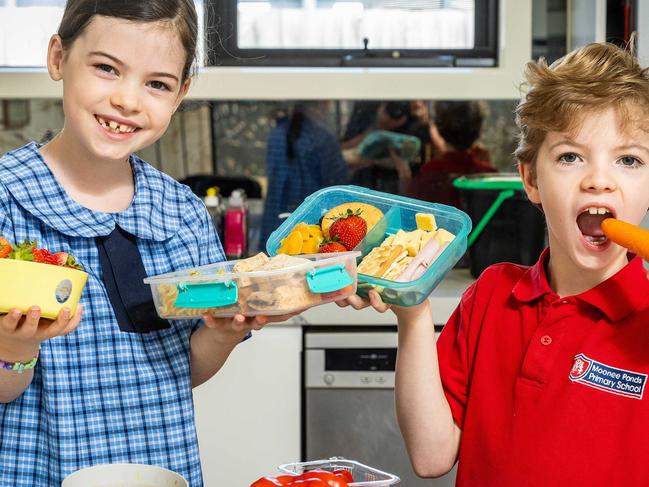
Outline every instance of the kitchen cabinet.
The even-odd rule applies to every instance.
[[[300,461],[301,362],[302,340],[302,326],[270,324],[259,332],[253,332],[252,338],[238,345],[222,369],[209,381],[194,390],[196,417],[205,487],[247,487],[260,476],[276,473],[278,464]],[[226,486],[222,479],[228,479]]]

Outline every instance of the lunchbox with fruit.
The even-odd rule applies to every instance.
[[[25,314],[33,305],[40,308],[42,317],[55,320],[62,308],[67,307],[74,313],[87,279],[87,273],[83,271],[83,267],[72,256],[65,252],[52,253],[48,250],[37,246],[37,242],[27,240],[21,243],[13,244],[0,236],[0,313],[4,314],[13,309],[19,309]]]
[[[249,258],[208,265],[147,278],[144,282],[150,284],[158,314],[164,319],[180,319],[199,318],[206,313],[218,317],[231,317],[239,313],[247,316],[287,314],[350,296],[356,291],[356,262],[359,252],[344,252],[300,256],[278,255],[271,258],[262,252]]]
[[[359,253],[357,294],[365,297],[371,288],[377,290],[384,302],[410,307],[423,302],[466,251],[468,235],[471,229],[471,221],[468,215],[453,207],[375,191],[355,186],[333,186],[313,193],[271,234],[266,247],[269,255],[288,255],[295,256],[320,250],[330,252],[355,250]]]

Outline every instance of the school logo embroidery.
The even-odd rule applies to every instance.
[[[614,367],[593,360],[582,354],[578,354],[574,359],[573,366],[569,374],[570,380],[581,384],[614,394],[638,399],[642,399],[647,378],[647,374],[640,373]]]

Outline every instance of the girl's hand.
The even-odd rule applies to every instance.
[[[260,315],[252,317],[245,317],[244,315],[238,314],[231,318],[217,318],[210,315],[203,315],[205,326],[213,335],[216,341],[223,344],[234,344],[239,343],[251,330],[260,330],[269,323],[285,321],[300,313],[291,313],[291,314],[271,316],[266,316]]]
[[[25,316],[19,309],[13,309],[8,314],[0,316],[0,359],[7,361],[25,361],[35,356],[38,351],[40,343],[53,337],[66,335],[74,330],[80,322],[82,317],[83,305],[78,305],[75,313],[72,317],[68,308],[63,308],[55,321],[41,317],[39,307],[32,307]]]

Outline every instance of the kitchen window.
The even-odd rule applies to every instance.
[[[207,0],[209,65],[262,66],[362,66],[367,67],[422,66],[475,66],[492,67],[497,65],[498,0]]]
[[[63,14],[66,0],[0,0],[0,67],[11,68],[41,68],[45,66],[48,42],[52,34],[56,33]],[[203,0],[194,0],[198,14],[199,32],[199,39],[204,39],[204,7]],[[203,67],[204,51],[204,43],[199,43],[198,60],[198,65]]]

